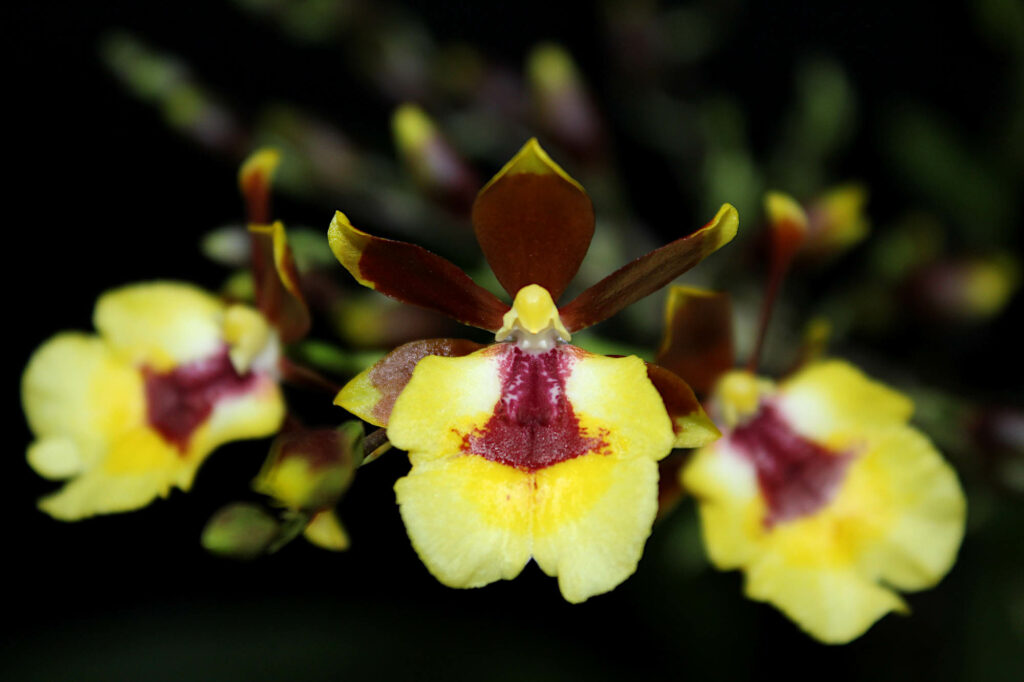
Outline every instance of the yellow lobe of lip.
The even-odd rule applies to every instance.
[[[545,288],[535,284],[531,284],[520,289],[516,295],[511,309],[503,316],[503,324],[496,334],[496,340],[501,341],[509,337],[517,329],[533,334],[538,334],[547,329],[553,329],[563,341],[570,341],[570,335],[560,320],[557,307],[550,294]]]

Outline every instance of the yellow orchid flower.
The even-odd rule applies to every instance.
[[[707,551],[713,564],[721,570],[742,569],[746,574],[745,591],[749,598],[772,603],[815,638],[828,643],[848,643],[889,611],[907,612],[906,606],[895,590],[912,591],[933,587],[951,569],[964,532],[965,499],[955,474],[925,435],[907,424],[914,405],[905,396],[871,379],[846,362],[832,360],[813,364],[777,384],[741,369],[722,376],[712,394],[709,411],[724,434],[720,440],[699,450],[682,472],[683,485],[697,498]]]
[[[667,302],[665,336],[657,360],[688,381],[707,398],[708,410],[723,437],[699,449],[681,471],[682,486],[696,497],[707,554],[719,570],[744,570],[746,596],[773,604],[810,635],[825,643],[844,643],[858,637],[887,612],[908,610],[896,590],[911,591],[932,587],[951,569],[963,536],[967,504],[956,475],[925,435],[908,424],[914,406],[907,397],[873,380],[847,362],[817,359],[779,382],[755,374],[757,349],[748,369],[733,369],[731,312],[727,295],[683,287],[674,287]],[[766,202],[772,231],[772,276],[761,318],[761,339],[768,322],[768,309],[807,223],[801,208],[785,195],[771,194]]]
[[[27,450],[29,464],[44,477],[68,481],[61,490],[40,500],[40,508],[57,519],[74,520],[97,514],[134,510],[169,494],[172,487],[188,490],[200,465],[215,448],[228,441],[266,436],[278,431],[286,410],[276,379],[279,348],[276,334],[258,312],[245,306],[227,304],[197,288],[184,283],[158,282],[125,286],[100,296],[93,316],[98,335],[75,332],[60,333],[34,351],[22,379],[22,401],[27,419],[36,439]]]
[[[594,227],[593,207],[582,187],[553,162],[533,139],[477,195],[472,214],[478,242],[500,283],[514,300],[511,306],[479,286],[453,264],[414,245],[374,237],[353,227],[343,213],[336,213],[328,238],[337,258],[361,284],[408,303],[417,304],[495,333],[495,343],[487,346],[455,339],[432,339],[403,345],[347,384],[334,401],[370,423],[386,428],[391,444],[408,452],[413,469],[395,485],[400,511],[414,548],[431,573],[447,586],[469,588],[516,577],[532,558],[547,575],[557,576],[563,597],[573,603],[610,590],[634,573],[657,510],[658,462],[674,447],[694,447],[718,436],[689,387],[668,371],[634,357],[600,357],[568,344],[572,333],[603,320],[657,290],[733,238],[739,219],[728,204],[703,228],[630,263],[559,308],[555,303],[575,274],[589,246]]]

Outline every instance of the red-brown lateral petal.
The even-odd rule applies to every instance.
[[[734,352],[731,302],[728,294],[683,286],[672,286],[665,307],[665,320],[661,346],[655,360],[657,364],[668,369],[683,379],[700,395],[707,396],[717,378],[734,366]]]
[[[307,334],[311,323],[309,311],[300,288],[298,274],[283,225],[279,222],[271,223],[271,183],[280,161],[280,152],[271,148],[261,148],[248,157],[239,170],[239,185],[245,200],[252,252],[251,261],[255,300],[259,309],[277,330],[282,341],[289,343],[300,339]]]
[[[362,419],[377,426],[386,427],[391,411],[398,396],[408,383],[418,362],[423,358],[430,355],[457,357],[467,355],[484,347],[480,344],[462,339],[431,339],[407,343],[397,348],[369,368],[352,379],[336,396],[334,403],[346,409]]]
[[[673,431],[675,435],[674,448],[686,448],[699,447],[717,439],[721,434],[707,415],[692,390],[687,383],[667,369],[651,363],[646,363],[648,378],[659,393],[672,424]]]
[[[250,155],[244,162],[239,171],[239,186],[246,204],[247,217],[248,223],[263,224],[268,223],[271,218],[270,204],[271,196],[270,191],[272,179],[280,161],[280,153],[274,148],[261,148]]]
[[[594,232],[594,213],[591,200],[582,187],[551,160],[535,139],[531,139],[479,193],[472,209],[472,219],[479,244],[498,280],[512,297],[525,285],[537,284],[545,288],[556,301],[577,271],[589,247]]]
[[[253,251],[252,268],[256,301],[260,310],[274,326],[283,342],[290,343],[305,337],[311,326],[310,312],[301,289],[299,275],[283,224],[279,221],[269,225],[250,224],[249,229]]]
[[[790,196],[777,192],[768,192],[765,198],[765,204],[771,244],[771,255],[767,286],[761,308],[757,335],[755,345],[747,364],[748,371],[756,371],[774,305],[786,273],[807,234],[808,222],[806,214],[801,206]]]
[[[328,231],[329,246],[340,262],[361,284],[398,300],[442,313],[462,323],[492,331],[498,330],[502,325],[502,317],[511,307],[475,283],[459,268],[450,262],[418,246],[398,241],[374,237],[353,227],[344,214],[337,211]]]
[[[728,242],[735,236],[738,225],[738,214],[730,204],[724,204],[711,222],[692,234],[653,251],[633,261],[586,290],[559,311],[566,328],[572,333],[607,319],[624,308],[656,291],[697,264],[707,256]]]

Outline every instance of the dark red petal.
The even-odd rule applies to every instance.
[[[334,402],[364,420],[380,427],[386,426],[395,402],[411,378],[416,365],[423,358],[430,355],[457,357],[467,355],[485,347],[481,344],[461,339],[430,339],[407,343],[397,348],[366,370],[352,379],[338,394]]]
[[[648,378],[659,393],[672,424],[673,431],[675,435],[674,448],[686,448],[699,447],[717,439],[721,434],[707,415],[692,390],[687,383],[667,369],[651,363],[646,363]]]
[[[751,373],[756,371],[775,301],[786,273],[807,234],[807,217],[803,209],[792,197],[778,192],[768,192],[765,198],[765,205],[770,229],[771,253],[769,275],[761,308],[756,343],[746,366]]]
[[[472,218],[478,241],[487,260],[502,286],[513,296],[525,285],[537,284],[545,288],[556,301],[577,271],[588,249],[594,230],[594,213],[591,200],[582,187],[549,158],[535,139],[531,139],[522,149],[479,193],[473,207]]]
[[[673,286],[670,290],[665,311],[665,323],[661,346],[655,360],[657,364],[670,370],[688,383],[698,394],[706,396],[719,376],[733,367],[735,358],[732,332],[733,324],[730,298],[728,294],[681,286]]]
[[[501,327],[503,316],[511,307],[475,283],[459,268],[450,262],[420,247],[403,242],[374,237],[353,227],[344,214],[339,211],[332,222],[328,234],[329,243],[338,260],[361,284],[398,300],[445,314],[465,324],[495,331]]]
[[[261,148],[249,156],[240,168],[238,177],[240,189],[246,204],[247,222],[255,224],[264,224],[270,222],[271,218],[270,204],[271,196],[270,190],[273,176],[280,161],[280,154],[275,148]]]
[[[289,343],[300,339],[307,334],[311,323],[309,312],[300,287],[298,274],[283,224],[279,222],[271,223],[271,182],[280,161],[280,152],[270,148],[262,148],[253,153],[243,164],[239,172],[239,185],[245,200],[251,238],[251,264],[255,298],[258,308],[277,330],[282,341]]]
[[[696,232],[638,258],[586,290],[560,310],[561,320],[571,333],[605,320],[629,305],[653,293],[694,266],[734,237],[738,226],[738,214],[730,204],[724,204],[713,220]]]
[[[277,330],[281,340],[285,343],[291,343],[305,337],[311,325],[310,313],[301,289],[299,275],[283,224],[277,221],[269,225],[249,224],[252,247],[252,269],[256,303],[260,310]]]

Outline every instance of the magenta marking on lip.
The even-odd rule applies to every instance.
[[[575,361],[573,353],[562,346],[540,354],[525,353],[511,344],[501,358],[502,390],[493,415],[483,427],[462,436],[462,450],[489,460],[531,472],[592,452],[607,454],[606,430],[592,437],[581,427],[572,407],[565,394],[565,383]]]
[[[258,377],[250,372],[240,376],[230,361],[227,347],[214,355],[177,367],[170,372],[158,373],[148,367],[142,367],[147,405],[147,419],[150,425],[168,442],[174,445],[183,455],[186,451],[193,433],[210,416],[216,403],[223,398],[244,393],[252,388]]]
[[[734,430],[729,436],[730,445],[752,463],[756,469],[759,487],[767,502],[768,512],[764,520],[765,526],[769,528],[775,524],[797,519],[814,513],[829,503],[836,494],[854,454],[834,452],[796,433],[773,405],[765,404],[753,419]]]

